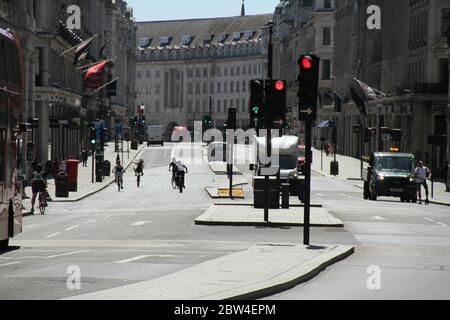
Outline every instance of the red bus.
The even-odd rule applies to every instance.
[[[22,151],[21,128],[20,124],[23,117],[23,77],[22,58],[20,46],[17,36],[8,30],[0,28],[0,195],[1,199],[0,204],[0,247],[8,246],[10,239],[22,231],[22,200],[21,157]]]

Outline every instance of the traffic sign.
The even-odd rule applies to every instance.
[[[392,140],[392,138],[391,134],[387,133],[386,134],[382,134],[382,141],[388,141]]]
[[[302,55],[298,62],[300,68],[300,72],[298,77],[299,89],[297,94],[299,99],[299,120],[311,122],[316,121],[317,115],[317,102],[319,78],[319,68],[320,60],[318,56],[312,55]]]

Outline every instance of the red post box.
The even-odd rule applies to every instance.
[[[78,160],[66,160],[66,168],[68,179],[68,190],[72,192],[77,192],[78,171],[78,165],[80,161]]]

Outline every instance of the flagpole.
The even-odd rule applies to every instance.
[[[76,70],[79,71],[77,70],[89,69],[89,68],[101,63],[105,62],[106,61],[111,62],[113,61],[109,59],[105,59],[103,60],[102,60],[98,62],[92,63],[88,65],[80,66],[82,67],[77,67]],[[85,70],[81,72],[87,71]]]
[[[76,50],[80,45],[89,41],[99,36],[96,33],[95,35],[88,39],[73,47],[65,51],[58,56],[59,57],[61,57],[72,51]]]
[[[110,84],[120,79],[118,78],[120,77],[116,77],[116,78],[102,86],[96,89],[90,94],[91,96],[98,92],[100,90],[104,88]]]

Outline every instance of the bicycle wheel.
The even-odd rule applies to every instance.
[[[172,188],[175,189],[177,188],[177,184],[176,180],[174,176],[172,176],[171,181]]]
[[[137,187],[141,186],[140,185],[140,174],[138,174],[137,177]]]
[[[41,214],[44,214],[45,212],[46,205],[44,197],[42,193],[40,193],[39,196],[39,209]]]

